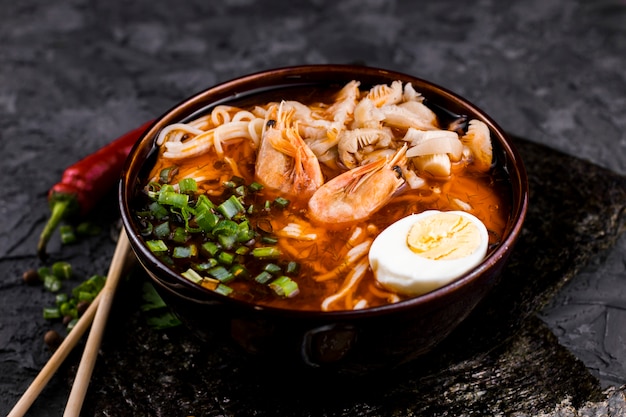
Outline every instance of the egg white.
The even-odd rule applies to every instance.
[[[480,237],[480,242],[477,248],[470,254],[462,258],[437,260],[429,259],[419,255],[411,250],[407,243],[407,237],[413,224],[417,221],[443,212],[436,210],[429,210],[418,214],[414,214],[401,219],[386,228],[376,237],[369,250],[369,262],[377,281],[386,289],[400,294],[412,296],[421,295],[441,287],[455,280],[478,265],[486,256],[488,245],[488,233],[484,223],[471,214],[461,211],[452,211],[447,213],[453,213],[463,216],[476,226]]]

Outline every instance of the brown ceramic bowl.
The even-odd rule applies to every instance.
[[[314,369],[343,374],[363,374],[371,371],[394,368],[432,350],[461,323],[497,282],[521,229],[527,211],[528,185],[523,163],[504,131],[487,115],[463,98],[441,87],[409,75],[369,67],[334,65],[319,65],[282,68],[249,75],[214,86],[186,100],[163,115],[148,129],[137,143],[128,158],[120,188],[119,201],[124,225],[135,253],[166,302],[191,330],[210,339],[221,337],[233,340],[247,351],[266,359],[279,360],[283,367]],[[480,265],[450,284],[424,295],[393,304],[360,310],[331,312],[286,310],[261,307],[222,296],[199,286],[176,274],[154,256],[144,245],[137,226],[132,219],[130,203],[137,190],[138,180],[154,147],[155,137],[164,126],[193,117],[217,104],[251,99],[260,94],[274,93],[287,87],[341,86],[353,79],[360,80],[362,88],[377,84],[388,84],[395,80],[411,83],[437,110],[466,115],[484,122],[490,127],[497,163],[503,165],[509,174],[512,189],[510,216],[501,243],[491,251]]]

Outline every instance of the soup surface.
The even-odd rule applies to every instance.
[[[368,261],[368,251],[375,237],[391,224],[407,216],[429,210],[464,211],[475,215],[488,228],[490,249],[499,243],[509,217],[511,192],[499,149],[491,144],[489,130],[482,122],[446,113],[436,113],[410,84],[395,83],[364,88],[356,80],[335,91],[313,90],[254,97],[243,103],[217,106],[189,122],[172,124],[159,133],[153,164],[138,189],[134,210],[135,218],[150,249],[171,268],[197,284],[229,296],[269,306],[313,310],[345,310],[378,306],[407,298],[379,285]]]

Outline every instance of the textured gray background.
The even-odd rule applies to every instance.
[[[0,301],[0,361],[24,363],[27,369],[39,370],[47,354],[36,335],[47,328],[40,318],[43,295],[19,283],[20,273],[31,264],[36,237],[47,214],[44,195],[68,165],[122,133],[159,114],[186,97],[217,82],[266,68],[307,63],[359,63],[407,72],[444,86],[475,102],[508,131],[626,175],[626,0],[573,1],[557,0],[455,2],[450,0],[428,2],[376,0],[267,2],[259,0],[189,1],[73,0],[58,2],[0,0],[0,170],[4,184],[12,183],[0,200]],[[598,257],[557,296],[541,316],[568,349],[580,358],[605,387],[626,384],[626,237],[622,236],[615,247]],[[28,318],[28,324],[15,328],[15,314]],[[106,259],[92,268],[106,271]],[[10,398],[26,387],[23,380]],[[71,256],[81,257],[79,248]]]

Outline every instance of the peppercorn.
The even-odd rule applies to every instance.
[[[29,269],[23,273],[23,279],[26,284],[31,285],[41,284],[41,279],[37,271],[37,270],[30,268],[32,269]]]
[[[82,300],[77,303],[76,307],[78,315],[78,316],[82,316],[84,313],[88,308],[91,303],[91,302],[84,300]]]
[[[50,330],[45,333],[44,337],[44,341],[49,348],[53,351],[57,349],[60,345],[62,343],[63,339],[57,331],[53,330]]]

